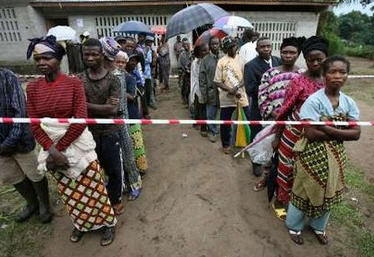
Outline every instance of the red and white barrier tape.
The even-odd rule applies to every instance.
[[[33,79],[40,78],[44,77],[44,75],[19,75],[17,76],[21,79]],[[359,78],[357,79],[364,78],[374,78],[374,75],[350,75],[347,77],[352,78]],[[170,78],[176,78],[179,76],[174,75],[170,75]],[[72,76],[76,76],[74,75],[69,75]]]
[[[321,121],[317,122],[313,121],[247,121],[225,120],[188,120],[166,119],[149,119],[151,120],[143,119],[94,119],[86,118],[88,119],[80,118],[18,118],[0,117],[0,123],[26,123],[37,124],[41,123],[50,124],[85,124],[89,125],[102,124],[115,124],[119,125],[124,124],[159,125],[190,125],[194,124],[201,125],[213,124],[222,125],[242,125],[246,124],[251,125],[302,125],[307,126],[316,125],[345,126],[374,126],[374,121],[351,121],[347,122],[337,121]]]

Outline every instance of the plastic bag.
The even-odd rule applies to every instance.
[[[271,132],[273,128],[273,126],[267,126],[257,134],[253,141],[253,146],[250,147],[247,151],[253,163],[259,164],[262,165],[268,165],[271,161],[271,160],[273,153],[272,142],[273,142],[275,138],[275,134]]]

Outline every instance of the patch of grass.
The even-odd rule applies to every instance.
[[[363,215],[357,210],[353,208],[345,202],[335,206],[332,211],[332,217],[334,220],[340,224],[343,224],[347,226],[352,229],[356,227],[357,226],[362,226],[363,224]]]
[[[372,104],[374,101],[374,79],[348,79],[347,83],[346,83],[342,89],[344,93],[345,93],[350,96],[356,100],[360,100],[365,102],[368,104]]]
[[[360,257],[370,257],[374,256],[374,232],[369,229],[365,228],[365,224],[371,222],[362,214],[359,204],[351,204],[350,200],[347,200],[333,208],[331,213],[333,225],[338,226],[346,230],[349,236],[347,239],[348,241],[345,245],[350,247],[352,249],[356,249]],[[357,168],[348,163],[345,175],[348,188],[352,192],[360,199],[360,203],[364,203],[365,199],[371,204],[374,197],[374,185],[370,184],[366,181],[363,173]],[[369,208],[373,206],[368,206]]]
[[[51,236],[53,231],[53,226],[50,224],[42,224],[39,220],[38,215],[36,215],[29,220],[23,223],[16,223],[14,220],[15,215],[25,206],[26,202],[18,192],[14,190],[14,186],[0,186],[0,257],[41,257],[41,250],[47,238]],[[55,181],[48,175],[49,179],[50,199],[51,203],[55,203],[58,197]]]
[[[361,256],[359,257],[372,257],[374,253],[374,233],[367,230],[365,230],[360,233],[360,238],[359,247]]]

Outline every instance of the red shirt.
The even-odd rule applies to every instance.
[[[81,81],[77,78],[70,77],[65,74],[60,73],[54,82],[47,82],[44,77],[27,85],[27,110],[29,118],[42,118],[46,117],[53,118],[87,118],[87,112],[86,99],[83,85]],[[56,145],[56,149],[60,151],[64,150],[81,135],[86,126],[85,124],[71,124],[66,133],[58,142],[53,142],[40,126],[40,124],[32,124],[31,128],[35,138],[42,147],[47,150],[54,144]]]

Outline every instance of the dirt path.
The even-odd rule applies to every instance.
[[[358,167],[363,171],[364,171],[366,176],[371,183],[374,183],[374,169],[373,171],[374,163],[374,127],[363,127],[362,129],[361,136],[359,142],[350,142],[346,144],[350,159],[353,164]],[[373,107],[363,102],[358,101],[358,104],[360,111],[361,120],[366,121],[374,121],[374,116]]]
[[[250,171],[248,160],[235,160],[221,152],[219,143],[214,144],[201,137],[197,131],[188,126],[159,126],[145,126],[144,131],[150,169],[144,181],[144,189],[139,200],[126,204],[126,212],[120,217],[116,240],[111,246],[104,248],[99,246],[100,235],[96,233],[85,235],[80,243],[74,245],[68,241],[71,225],[67,216],[54,219],[55,233],[45,244],[44,256],[53,257],[65,256],[96,257],[108,256],[157,257],[215,257],[219,256],[236,257],[256,256],[275,257],[312,256],[336,256],[334,250],[337,246],[342,247],[344,240],[331,232],[331,244],[321,247],[310,232],[305,233],[306,244],[301,247],[292,243],[283,224],[274,217],[267,207],[265,192],[256,193],[250,190],[255,180]],[[180,103],[178,95],[176,91],[160,97],[159,109],[151,114],[153,118],[188,118],[187,111]],[[182,138],[182,133],[188,133],[188,138]],[[361,142],[370,146],[370,142]]]

